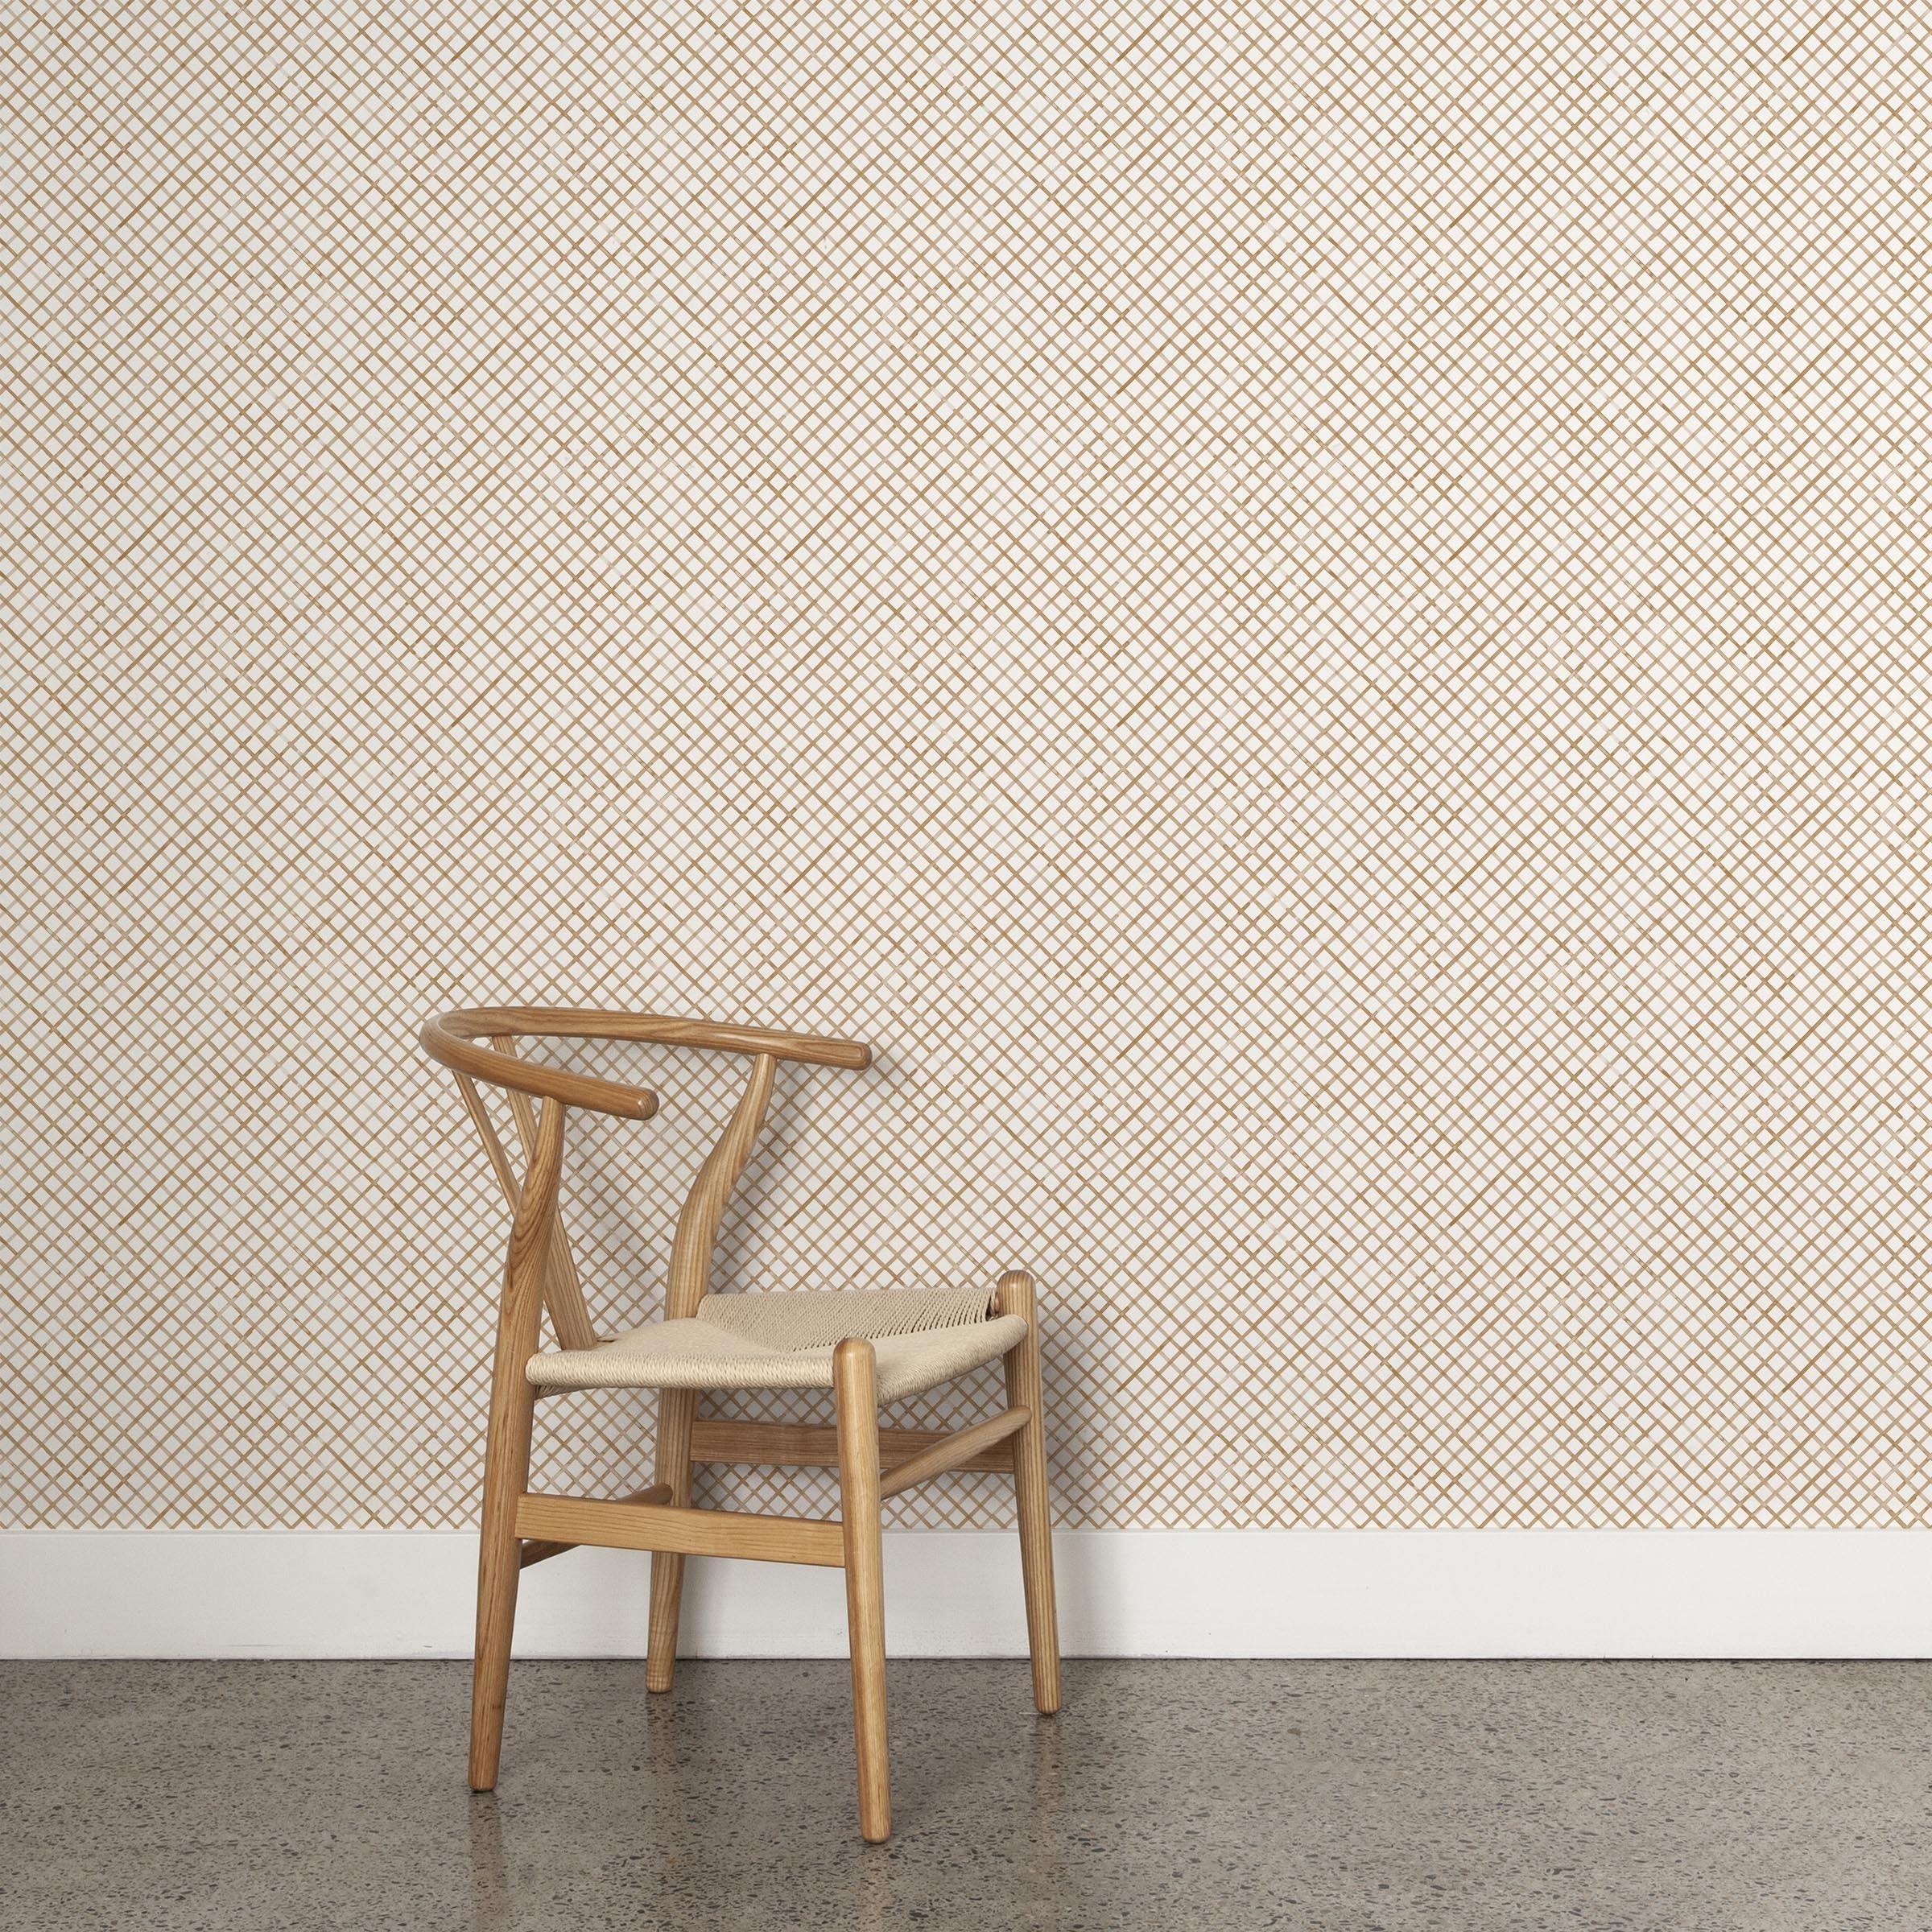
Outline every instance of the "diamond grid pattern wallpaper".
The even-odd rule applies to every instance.
[[[22,1525],[460,1525],[473,1514],[503,1211],[451,1083],[414,1045],[428,1012],[498,1000],[613,1005],[795,1026],[873,1040],[870,1074],[790,1071],[722,1244],[720,1279],[758,1289],[970,1282],[1024,1263],[1042,1278],[1060,1519],[1109,1525],[1881,1525],[1922,1523],[1932,1407],[1927,1247],[1926,14],[1899,6],[953,8],[190,5],[16,8],[8,19],[8,786],[6,1521]],[[682,1187],[731,1105],[741,1063],[609,1048],[577,1058],[662,1087],[659,1119],[572,1126],[567,1207],[601,1326],[654,1312]],[[545,1406],[542,1480],[608,1494],[645,1480],[649,1399],[608,1395]],[[1003,1522],[1001,1485],[976,1477],[899,1499],[905,1522]],[[833,1506],[828,1478],[740,1471],[709,1492],[749,1507]],[[920,1422],[982,1410],[986,1377],[898,1413]]]

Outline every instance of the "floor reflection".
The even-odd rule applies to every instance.
[[[692,1664],[669,1698],[647,1696],[634,1663],[518,1663],[500,1791],[472,1796],[461,1782],[467,1673],[444,1664],[82,1665],[1,1667],[8,1749],[33,1775],[8,1787],[9,1920],[41,1932],[252,1932],[287,1926],[541,1932],[1246,1932],[1265,1926],[1381,1926],[1389,1932],[1561,1924],[1763,1926],[1767,1869],[1816,1926],[1922,1926],[1932,1872],[1923,1827],[1922,1735],[1932,1726],[1932,1673],[1918,1665],[1481,1664],[1076,1660],[1059,1718],[1032,1711],[1023,1661],[896,1662],[890,1669],[895,1838],[867,1847],[857,1835],[848,1674],[840,1661]]]
[[[495,1793],[471,1794],[469,1802],[469,1847],[472,1932],[511,1932],[514,1923],[500,1807]]]

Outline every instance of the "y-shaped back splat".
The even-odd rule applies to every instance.
[[[478,1079],[508,1092],[527,1161],[533,1163],[546,1138],[549,1106],[576,1106],[627,1120],[646,1120],[657,1111],[657,1097],[650,1091],[520,1058],[515,1043],[520,1035],[644,1042],[749,1055],[754,1060],[746,1092],[688,1194],[674,1239],[667,1293],[667,1317],[692,1315],[704,1294],[724,1210],[764,1123],[778,1060],[857,1070],[871,1064],[871,1050],[863,1043],[754,1026],[645,1013],[608,1013],[552,1008],[499,1007],[445,1013],[427,1021],[419,1036],[429,1055],[453,1070],[513,1215],[529,1193],[529,1176],[520,1184],[475,1087]],[[554,1208],[554,1195],[541,1257],[543,1293],[558,1343],[567,1350],[597,1345],[574,1257]],[[547,1103],[541,1120],[530,1103],[533,1096]],[[555,1128],[560,1146],[561,1111]]]
[[[763,1125],[773,1088],[777,1059],[769,1053],[756,1055],[745,1092],[716,1146],[705,1161],[687,1196],[677,1224],[667,1279],[665,1311],[667,1319],[692,1316],[708,1287],[711,1266],[725,1208]]]
[[[594,1348],[598,1340],[590,1319],[572,1247],[559,1213],[551,1213],[542,1274],[543,1298],[558,1345],[565,1350]],[[518,1210],[523,1191],[472,1078],[459,1071],[457,1077],[466,1107],[485,1143],[486,1154],[514,1218]],[[538,1144],[537,1113],[527,1093],[506,1089],[526,1164],[534,1159]],[[491,1041],[495,1051],[517,1058],[514,1038],[500,1035]]]

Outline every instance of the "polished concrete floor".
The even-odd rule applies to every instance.
[[[624,1928],[951,1932],[1309,1927],[1344,1932],[1445,1928],[1772,1932],[1932,1926],[1932,1666],[1897,1664],[1074,1662],[1059,1719],[1031,1713],[1024,1663],[910,1662],[891,1666],[896,1839],[866,1848],[854,1828],[845,1670],[840,1663],[689,1663],[671,1697],[647,1699],[637,1663],[519,1664],[499,1793],[473,1798],[462,1783],[466,1672],[448,1663],[0,1664],[0,1924],[10,1928],[354,1932]]]

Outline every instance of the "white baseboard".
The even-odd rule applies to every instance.
[[[1932,1655],[1932,1531],[1070,1531],[1056,1537],[1063,1649],[1068,1655],[1234,1657],[1920,1657]],[[458,1657],[470,1647],[475,1538],[452,1531],[0,1531],[0,1656],[206,1657]],[[1025,1650],[1016,1540],[1009,1533],[902,1531],[886,1533],[888,1646],[894,1655],[1017,1656]],[[703,1656],[812,1657],[844,1653],[844,1586],[840,1571],[705,1559],[690,1566],[684,1653]],[[644,1647],[647,1558],[586,1549],[531,1569],[523,1578],[517,1649],[526,1656],[639,1657]]]

